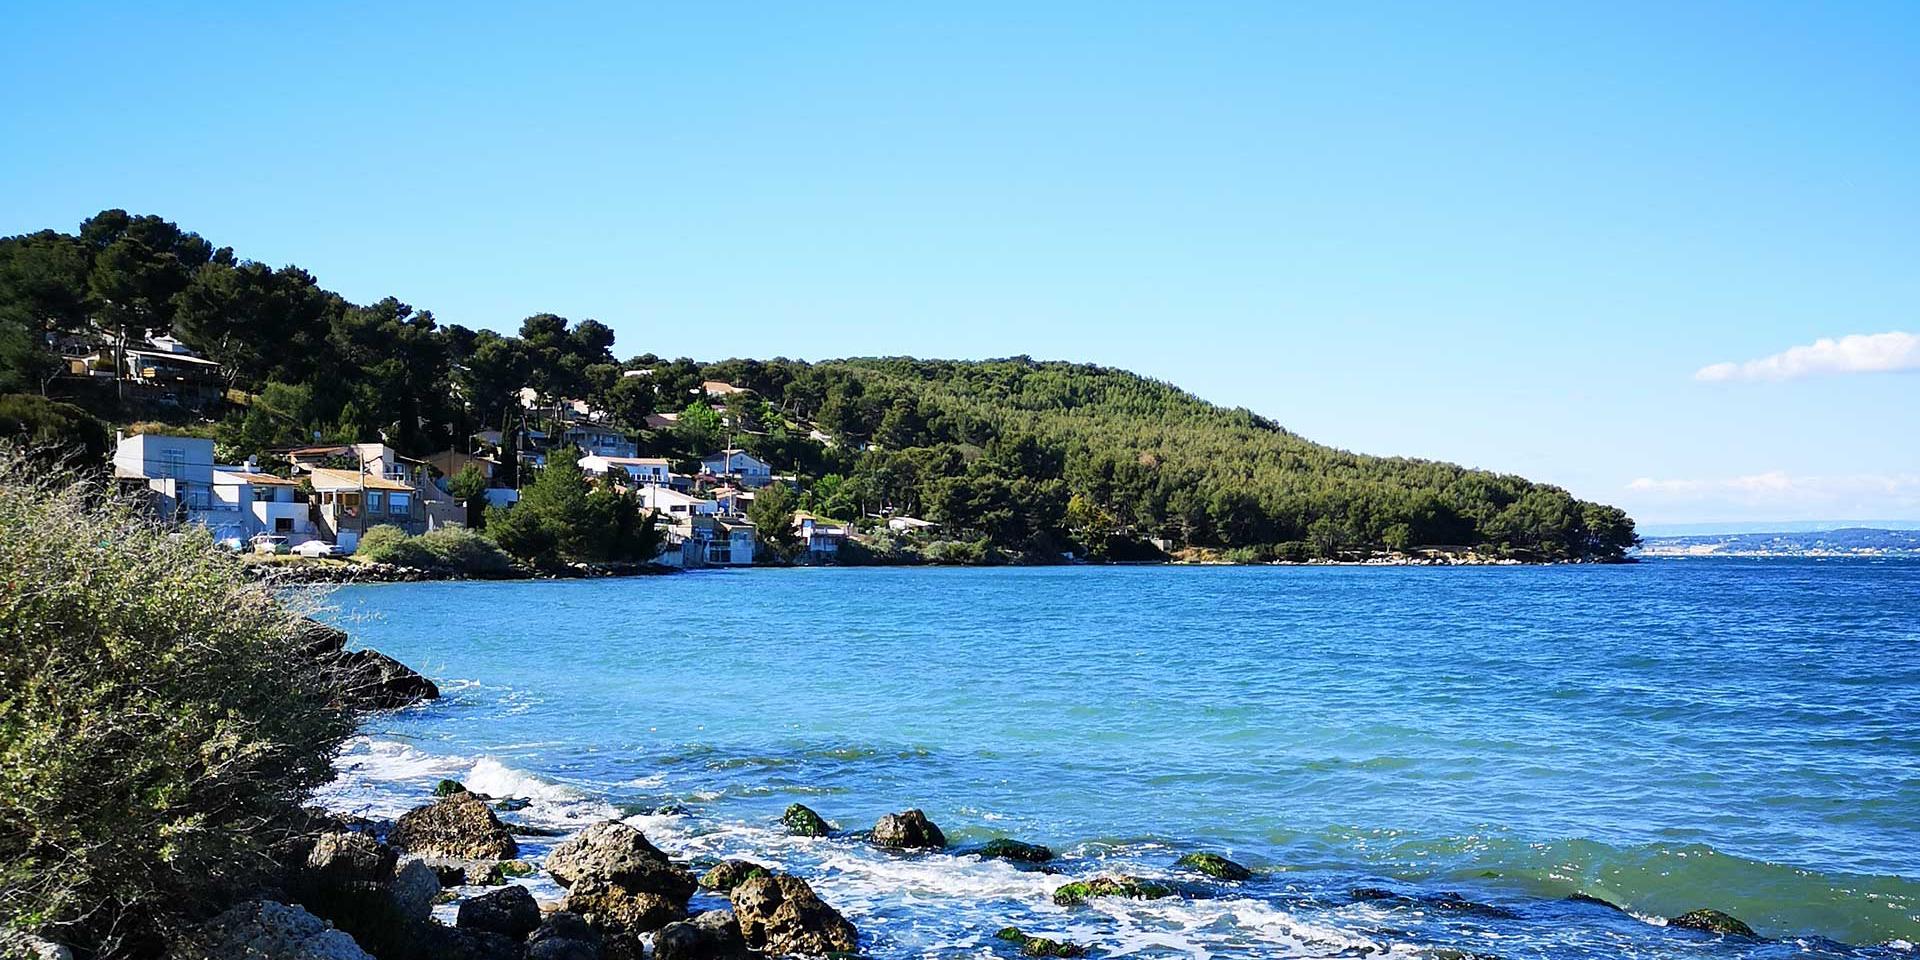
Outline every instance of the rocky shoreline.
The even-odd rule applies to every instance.
[[[243,563],[242,569],[255,580],[273,585],[332,585],[445,581],[513,581],[587,579],[652,576],[679,573],[679,569],[658,564],[616,563],[575,564],[554,569],[536,569],[520,566],[503,573],[481,575],[384,563],[364,563],[352,560],[322,559],[290,561],[277,557],[278,562]]]

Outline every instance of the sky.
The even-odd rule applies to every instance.
[[[1626,508],[1649,530],[1679,523],[1920,519],[1920,3],[1394,3],[538,4],[22,4],[15,0],[0,49],[0,234],[74,226],[103,207],[163,215],[250,259],[301,266],[352,300],[396,296],[449,322],[508,331],[538,311],[612,325],[619,355],[1033,357],[1120,366],[1265,415],[1312,439],[1359,452],[1429,457],[1521,474]]]

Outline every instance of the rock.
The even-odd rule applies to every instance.
[[[500,860],[514,858],[518,852],[517,844],[510,833],[486,803],[469,792],[445,796],[431,804],[414,809],[400,818],[390,838],[394,845],[409,852],[423,855],[468,859]]]
[[[522,823],[507,823],[510,832],[517,836],[524,836],[542,838],[560,837],[565,835],[565,831],[560,829],[536,826]]]
[[[177,951],[177,956],[211,960],[374,960],[350,936],[299,907],[268,901],[250,901],[238,905],[213,918],[193,936],[190,948]]]
[[[434,869],[418,858],[411,858],[399,864],[388,886],[388,895],[400,915],[423,922],[430,917],[432,907],[441,889],[441,883]]]
[[[1186,854],[1176,861],[1176,866],[1185,867],[1218,879],[1232,881],[1246,881],[1253,877],[1252,871],[1242,865],[1216,854],[1204,852]]]
[[[1078,944],[1029,935],[1016,927],[1009,926],[997,931],[994,938],[1018,945],[1024,955],[1034,957],[1059,957],[1066,958],[1081,957],[1086,954],[1086,949]]]
[[[516,940],[524,939],[542,924],[541,912],[530,891],[524,886],[510,885],[461,903],[457,912],[456,926],[501,934]]]
[[[636,893],[651,893],[677,902],[683,913],[686,903],[697,887],[696,878],[672,864],[665,854],[652,845],[641,831],[620,821],[605,821],[593,825],[555,848],[547,858],[546,868],[559,884],[566,887],[585,880],[592,880]]]
[[[734,912],[730,910],[706,911],[687,921],[671,923],[655,933],[653,944],[653,960],[744,960],[753,956],[746,944]]]
[[[521,960],[523,953],[522,946],[517,940],[498,933],[463,927],[450,927],[436,923],[429,925],[423,940],[421,955],[436,960]]]
[[[831,832],[828,824],[819,814],[803,804],[796,803],[789,806],[782,816],[781,821],[793,835],[809,837],[827,837]]]
[[[1506,908],[1471,900],[1456,892],[1446,892],[1429,895],[1402,894],[1388,889],[1373,887],[1361,887],[1350,890],[1350,897],[1357,902],[1378,902],[1424,906],[1435,909],[1501,919],[1517,919],[1519,915]]]
[[[522,858],[500,862],[497,867],[505,877],[518,878],[533,876],[536,872],[536,867],[530,862]]]
[[[1601,907],[1615,912],[1626,913],[1625,909],[1619,905],[1605,899],[1582,892],[1577,892],[1565,898],[1567,902],[1591,905]]]
[[[1054,904],[1065,906],[1077,905],[1095,897],[1121,897],[1146,900],[1163,898],[1176,895],[1176,890],[1168,884],[1132,876],[1119,875],[1097,877],[1087,881],[1071,882],[1057,889],[1053,895]]]
[[[373,650],[350,650],[333,656],[333,672],[350,704],[358,709],[369,710],[395,709],[440,696],[437,686],[420,674],[390,657]]]
[[[603,936],[603,945],[611,953],[616,946],[637,948],[642,935],[687,918],[686,898],[672,898],[653,892],[635,891],[597,879],[576,878],[569,888],[565,903],[565,910],[578,915]]]
[[[294,636],[303,646],[303,651],[308,657],[319,658],[340,654],[350,639],[349,635],[340,629],[303,616],[294,625]]]
[[[432,792],[435,797],[444,797],[456,794],[469,792],[461,781],[449,779],[440,779]]]
[[[1698,909],[1667,920],[1668,927],[1694,930],[1720,935],[1757,938],[1755,931],[1745,923],[1721,911],[1710,909]]]
[[[981,857],[989,859],[999,859],[1027,863],[1045,863],[1054,859],[1054,852],[1048,847],[1005,838],[998,838],[988,842],[977,852]]]
[[[527,937],[527,960],[599,960],[601,953],[601,935],[579,915],[564,910],[548,915],[537,929]]]
[[[877,822],[870,835],[871,841],[876,845],[891,849],[943,849],[946,845],[946,838],[940,829],[925,817],[923,812],[917,809],[910,809],[901,813],[885,815]]]
[[[321,834],[315,840],[307,859],[307,871],[326,881],[380,881],[392,876],[396,861],[396,851],[365,833],[335,831]]]
[[[724,893],[729,892],[741,882],[755,874],[765,874],[770,872],[760,865],[744,860],[729,860],[711,868],[699,878],[699,886],[703,889]]]
[[[419,859],[434,871],[443,886],[496,886],[505,882],[503,863],[495,860],[428,856]]]
[[[531,799],[519,797],[509,797],[495,800],[493,804],[497,810],[504,812],[516,812],[524,810],[531,806]]]
[[[0,929],[0,957],[9,960],[73,960],[72,952],[66,947],[41,937],[21,931]]]
[[[732,890],[731,901],[742,936],[749,948],[775,955],[797,954],[816,955],[854,952],[859,948],[856,928],[836,910],[818,898],[809,885],[801,879],[783,875],[763,875],[749,878]]]

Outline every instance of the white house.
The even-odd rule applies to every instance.
[[[312,506],[297,493],[298,482],[262,472],[253,463],[231,467],[217,467],[214,471],[214,501],[223,505],[231,504],[242,519],[240,528],[228,532],[214,531],[218,539],[237,538],[243,541],[261,533],[285,537],[291,546],[319,537],[319,531],[312,519]]]
[[[633,458],[637,452],[637,445],[612,427],[584,422],[577,422],[567,427],[562,436],[563,441],[580,448],[583,452],[612,458]]]
[[[713,516],[718,508],[714,501],[693,496],[665,486],[650,485],[636,489],[636,493],[643,508],[658,511],[672,520],[681,520],[694,516]]]
[[[737,476],[743,485],[754,487],[765,486],[771,479],[771,468],[769,464],[738,448],[725,450],[702,458],[702,471],[717,476]]]
[[[896,516],[888,519],[887,526],[889,530],[901,533],[914,533],[932,530],[938,527],[936,523],[908,516]]]
[[[621,470],[636,484],[647,485],[670,485],[673,479],[668,459],[610,456],[590,454],[579,458],[578,463],[582,471],[592,476],[606,476],[610,471]]]
[[[815,560],[830,560],[836,558],[840,547],[846,542],[849,532],[845,526],[806,512],[797,512],[794,517],[793,525],[805,547],[809,558]]]
[[[734,516],[744,515],[756,496],[751,492],[732,487],[721,487],[708,491],[716,505],[718,514]]]
[[[704,551],[703,561],[708,565],[736,566],[753,564],[757,552],[757,532],[752,524],[744,520],[702,516],[690,524],[690,535],[682,550]]]
[[[202,522],[194,515],[213,509],[213,440],[157,434],[137,434],[118,438],[113,457],[114,476],[123,486],[145,488],[154,499],[153,506],[161,516],[189,522]]]

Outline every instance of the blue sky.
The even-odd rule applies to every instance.
[[[508,330],[533,311],[602,319],[619,331],[621,355],[1046,357],[1123,366],[1268,415],[1311,438],[1359,451],[1434,457],[1530,475],[1627,508],[1644,522],[1920,518],[1920,126],[1920,4],[1000,4],[973,2],[937,12],[928,5],[291,5],[11,4],[0,44],[0,233],[72,225],[103,206],[158,213],[257,260],[300,264],[352,299],[399,296],[449,322]]]

